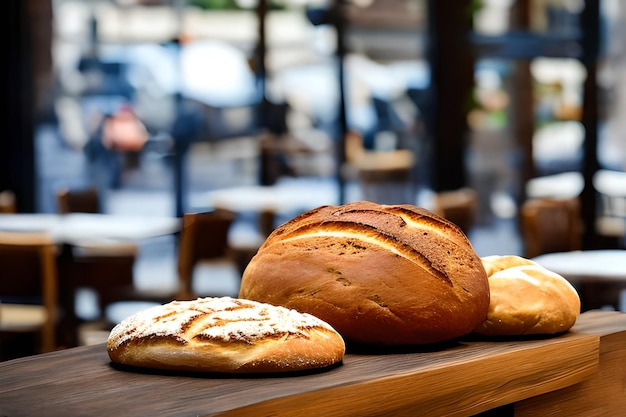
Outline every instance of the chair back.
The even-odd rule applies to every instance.
[[[17,206],[15,193],[9,190],[5,190],[0,193],[0,213],[15,213],[17,210]]]
[[[97,188],[91,187],[81,189],[75,189],[63,188],[58,190],[56,194],[58,212],[62,214],[75,213],[97,213],[101,212],[99,192]]]
[[[443,191],[436,193],[434,204],[434,212],[444,218],[454,223],[466,234],[475,225],[478,201],[477,193],[472,188],[462,188],[457,190]]]
[[[132,242],[109,240],[99,240],[95,239],[80,243],[76,242],[69,245],[69,256],[64,256],[60,263],[62,273],[61,277],[64,290],[60,298],[60,304],[64,314],[61,324],[64,330],[61,335],[65,338],[59,342],[69,346],[75,345],[79,342],[76,337],[81,320],[78,316],[75,307],[75,295],[78,288],[90,288],[96,292],[99,314],[93,321],[107,321],[106,311],[108,307],[114,303],[127,300],[132,296],[136,296],[140,294],[134,286],[134,266],[140,250],[139,244]],[[101,199],[98,189],[94,187],[72,189],[66,188],[59,189],[56,194],[58,210],[59,214],[82,213],[98,214],[102,212]]]
[[[597,233],[602,236],[613,240],[617,239],[617,242],[613,242],[613,245],[617,244],[620,247],[624,247],[626,235],[626,172],[601,169],[594,174],[592,181],[594,187],[598,194],[599,200],[598,212],[595,225]]]
[[[581,249],[583,228],[580,210],[580,202],[578,198],[564,199],[534,198],[523,203],[520,212],[520,223],[524,248],[524,256],[530,258],[547,253],[576,250]]]
[[[236,213],[223,209],[216,209],[210,212],[198,213],[187,213],[183,214],[182,229],[180,235],[178,259],[179,293],[178,298],[193,298],[192,285],[193,270],[198,261],[222,258],[228,255],[229,251],[228,237],[230,228],[236,217]]]
[[[56,254],[56,247],[49,236],[39,233],[13,232],[0,232],[0,264],[3,270],[0,276],[0,298],[5,303],[38,304],[43,305],[46,313],[44,322],[41,328],[41,348],[43,352],[52,351],[55,347],[58,289]]]

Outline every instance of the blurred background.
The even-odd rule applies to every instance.
[[[2,15],[10,37],[4,44],[4,131],[0,153],[0,189],[14,192],[17,212],[57,213],[55,194],[61,188],[97,187],[106,213],[176,216],[227,206],[238,213],[229,235],[232,244],[255,247],[266,236],[258,221],[258,207],[248,201],[260,187],[271,187],[292,198],[272,216],[268,230],[309,208],[365,199],[382,203],[413,203],[443,214],[463,228],[479,255],[506,254],[533,256],[520,217],[526,202],[541,198],[576,201],[576,215],[583,224],[578,241],[581,248],[622,248],[624,243],[626,146],[625,3],[613,0],[171,0],[9,0]],[[140,287],[164,285],[151,270],[164,265],[175,269],[176,248],[173,236],[143,243],[134,278]],[[90,307],[85,302],[80,313],[88,318]],[[236,282],[225,292],[236,293]]]

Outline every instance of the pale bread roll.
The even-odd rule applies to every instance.
[[[514,255],[494,255],[490,256],[486,256],[481,258],[483,264],[488,277],[499,271],[513,267],[525,265],[534,265],[538,266],[538,264],[533,261],[529,259]]]
[[[491,299],[487,320],[475,329],[476,333],[491,336],[512,336],[562,333],[570,329],[575,323],[580,312],[580,298],[574,287],[564,278],[530,260],[517,256],[489,256],[482,259],[489,276]]]
[[[467,238],[456,225],[428,211],[412,205],[381,205],[369,202],[357,202],[338,206],[324,206],[302,214],[274,230],[248,265],[242,277],[239,297],[283,306],[312,314],[332,325],[345,339],[358,344],[383,345],[404,345],[437,343],[468,334],[486,318],[489,301],[488,281],[483,265]]]
[[[284,308],[247,300],[223,297],[219,298],[205,298],[189,301],[174,301],[167,304],[150,308],[127,318],[113,328],[108,339],[107,348],[110,359],[115,363],[139,367],[200,372],[239,373],[269,373],[307,370],[325,367],[341,362],[345,351],[345,345],[341,336],[329,325],[313,316]]]

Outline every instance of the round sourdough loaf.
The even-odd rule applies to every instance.
[[[506,256],[491,256],[482,258],[489,280],[491,299],[487,320],[475,329],[476,333],[491,336],[512,336],[561,333],[570,329],[575,323],[580,312],[580,299],[576,290],[566,279],[530,260],[518,256],[508,255]]]
[[[410,205],[383,205],[367,202],[357,202],[339,206],[325,206],[306,212],[277,228],[267,239],[244,271],[239,297],[285,306],[312,314],[331,324],[345,339],[359,344],[394,345],[427,344],[445,341],[469,333],[486,318],[489,301],[488,281],[482,263],[464,234],[456,225],[426,210]]]
[[[201,372],[238,373],[268,373],[306,370],[326,367],[342,361],[346,345],[341,337],[331,326],[315,317],[285,308],[251,301],[223,297],[219,298],[205,298],[189,301],[175,301],[145,310],[127,318],[114,327],[109,336],[107,346],[109,357],[114,363],[147,368]]]

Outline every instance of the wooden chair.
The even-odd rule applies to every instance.
[[[101,200],[98,189],[93,187],[76,189],[62,188],[56,191],[57,209],[60,214],[81,213],[101,213],[102,209]],[[96,244],[92,243],[81,248],[85,253],[93,255],[126,255],[135,256],[138,251],[137,245],[125,242],[100,242]]]
[[[101,213],[101,204],[98,189],[91,187],[86,188],[78,189],[60,188],[56,193],[57,206],[58,212],[62,214],[75,213]]]
[[[626,248],[626,172],[607,170],[603,169],[596,172],[592,180],[594,188],[598,192],[599,202],[598,212],[595,224],[596,231],[611,247]]]
[[[199,213],[184,213],[178,252],[178,271],[179,287],[177,299],[192,299],[196,297],[193,290],[193,280],[194,270],[199,263],[206,261],[225,260],[232,260],[228,240],[229,230],[236,216],[233,212],[223,209],[215,209],[214,211]]]
[[[457,190],[445,191],[439,192],[435,194],[433,211],[437,214],[454,223],[455,223],[466,235],[475,223],[478,201],[477,193],[472,188],[462,188]]]
[[[98,189],[93,187],[86,187],[88,188],[76,189],[62,188],[57,191],[56,196],[58,212],[61,214],[80,213],[101,213],[101,201]],[[125,256],[136,257],[140,248],[134,243],[122,242],[90,242],[89,244],[77,245],[74,251],[82,256]]]
[[[65,346],[75,346],[78,342],[77,332],[81,322],[75,311],[75,293],[82,288],[89,288],[97,292],[98,307],[101,315],[96,320],[105,321],[106,308],[113,303],[128,298],[128,294],[134,294],[134,265],[139,252],[139,246],[134,242],[89,241],[81,243],[76,243],[64,248],[64,254],[60,261],[60,268],[62,272],[62,284],[66,290],[61,295],[60,302],[66,312],[60,325],[66,340],[60,341]],[[98,189],[91,187],[79,189],[62,188],[58,190],[56,196],[59,214],[82,213],[101,213],[101,201]]]
[[[58,284],[57,279],[57,265],[56,261],[57,249],[51,239],[46,234],[19,232],[0,232],[0,264],[2,268],[0,275],[0,332],[8,334],[19,332],[39,333],[40,343],[38,348],[34,347],[34,353],[53,351],[56,347],[56,331]]]
[[[524,245],[524,256],[530,258],[547,253],[576,250],[581,249],[582,241],[583,225],[580,212],[580,203],[578,198],[564,199],[536,198],[525,201],[522,205],[520,211],[520,221],[521,233]]]
[[[17,210],[16,199],[15,195],[12,191],[8,190],[3,190],[5,191],[0,192],[0,213],[15,213]]]

